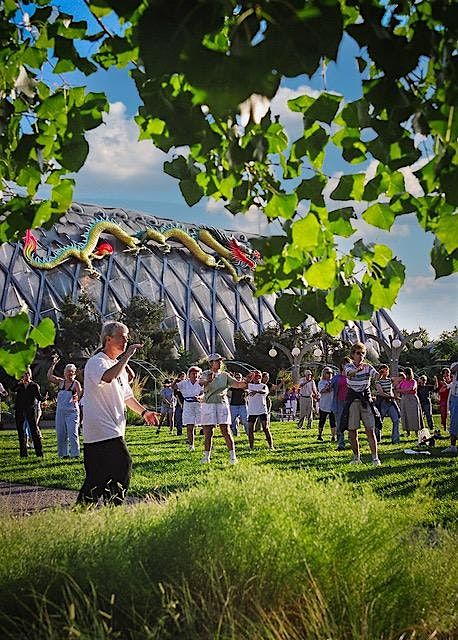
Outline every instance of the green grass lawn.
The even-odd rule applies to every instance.
[[[373,468],[365,434],[361,431],[360,438],[363,465],[350,465],[351,453],[348,445],[346,451],[337,451],[328,431],[325,431],[325,442],[317,442],[315,424],[313,429],[298,430],[293,423],[272,423],[275,451],[268,450],[262,432],[256,433],[255,452],[250,452],[245,434],[236,437],[236,447],[240,467],[289,471],[299,470],[323,482],[340,476],[356,487],[370,486],[378,495],[389,499],[409,497],[420,488],[435,498],[433,510],[430,515],[432,522],[446,522],[456,518],[456,502],[458,495],[458,459],[441,453],[449,440],[442,439],[429,455],[406,455],[404,448],[415,448],[415,439],[404,436],[400,445],[391,445],[387,427],[380,448],[381,468]],[[200,464],[204,437],[197,436],[195,453],[188,452],[184,436],[178,438],[164,430],[157,436],[153,428],[133,426],[127,429],[127,440],[134,464],[130,493],[139,496],[154,494],[163,496],[207,483],[210,468]],[[72,489],[79,489],[84,475],[82,461],[61,460],[57,457],[55,432],[51,429],[43,430],[45,458],[40,462],[33,453],[25,460],[19,458],[16,431],[0,431],[1,480]],[[231,473],[227,451],[220,435],[215,440],[211,471],[224,474]]]

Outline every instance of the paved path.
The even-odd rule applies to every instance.
[[[26,515],[50,508],[63,507],[70,507],[75,504],[78,492],[73,490],[62,489],[4,482],[0,482],[0,515]],[[126,497],[126,504],[134,504],[143,500],[133,496]],[[144,498],[143,501],[157,501],[157,496],[150,495]]]
[[[0,514],[21,515],[27,515],[45,509],[57,507],[67,507],[74,504],[77,496],[77,492],[72,490],[60,489],[5,482],[0,482]]]

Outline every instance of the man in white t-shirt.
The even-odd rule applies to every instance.
[[[248,430],[249,447],[252,451],[254,447],[254,426],[258,418],[264,432],[269,448],[273,451],[273,439],[269,427],[267,397],[269,392],[268,385],[262,382],[262,373],[257,370],[250,373],[247,389]]]
[[[134,398],[129,382],[127,369],[129,360],[141,345],[133,344],[127,347],[129,332],[127,326],[119,322],[108,322],[103,325],[100,338],[102,349],[89,359],[84,370],[84,404],[83,427],[85,479],[78,496],[77,502],[86,504],[97,503],[102,496],[104,503],[118,505],[123,502],[129,486],[131,475],[132,461],[124,439],[126,423],[125,414],[126,406],[142,416],[148,424],[157,424],[157,417],[155,413],[147,409]]]

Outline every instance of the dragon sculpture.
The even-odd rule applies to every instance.
[[[185,246],[202,264],[208,267],[226,269],[236,282],[251,278],[251,274],[260,260],[260,253],[233,237],[229,237],[217,230],[205,227],[199,227],[188,230],[177,225],[166,225],[155,227],[149,227],[133,235],[129,235],[115,220],[96,218],[84,232],[79,243],[73,242],[56,250],[46,258],[37,255],[37,241],[30,230],[26,231],[23,246],[23,255],[30,266],[40,269],[52,269],[71,259],[76,259],[83,263],[91,275],[100,276],[99,272],[92,265],[93,260],[102,258],[113,253],[113,247],[109,242],[100,240],[101,234],[109,234],[115,237],[126,246],[126,250],[136,252],[150,247],[150,243],[154,243],[165,252],[171,251],[170,240]],[[203,249],[201,245],[208,247],[214,253],[209,253]]]

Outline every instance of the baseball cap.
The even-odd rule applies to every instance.
[[[218,360],[222,360],[225,358],[218,353],[212,353],[207,357],[207,361],[210,362]]]
[[[312,375],[312,371],[308,369],[304,371],[304,375]]]
[[[332,369],[328,367],[324,367],[323,372],[330,373],[332,373]]]

